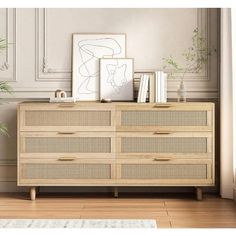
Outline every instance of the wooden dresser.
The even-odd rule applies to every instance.
[[[105,104],[97,102],[79,102],[75,104],[59,104],[44,102],[25,102],[18,105],[18,186],[31,186],[30,194],[33,201],[36,196],[36,187],[41,186],[164,186],[194,186],[197,190],[197,197],[200,201],[202,197],[201,186],[214,186],[214,103],[167,103],[163,104],[147,103],[140,104],[134,103],[111,103]]]

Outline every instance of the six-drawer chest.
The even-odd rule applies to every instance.
[[[164,186],[196,186],[197,198],[202,199],[201,186],[214,186],[214,171],[215,167],[214,156],[214,103],[166,103],[162,104],[125,102],[120,103],[79,102],[73,103],[24,102],[18,105],[18,186],[30,186],[30,196],[33,201],[36,196],[36,188],[40,186]]]

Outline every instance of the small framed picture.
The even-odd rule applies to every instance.
[[[134,98],[133,85],[134,70],[133,59],[129,58],[103,58],[105,59],[100,59],[100,100],[103,99],[110,99],[113,101],[133,101]]]

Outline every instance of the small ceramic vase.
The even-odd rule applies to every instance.
[[[182,79],[180,83],[179,87],[177,91],[178,98],[178,102],[186,102],[186,90],[183,79]]]

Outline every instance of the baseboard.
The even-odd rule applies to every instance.
[[[18,187],[16,181],[1,181],[0,184],[0,192],[7,192],[5,193],[10,192],[28,192],[29,188],[27,187]]]

